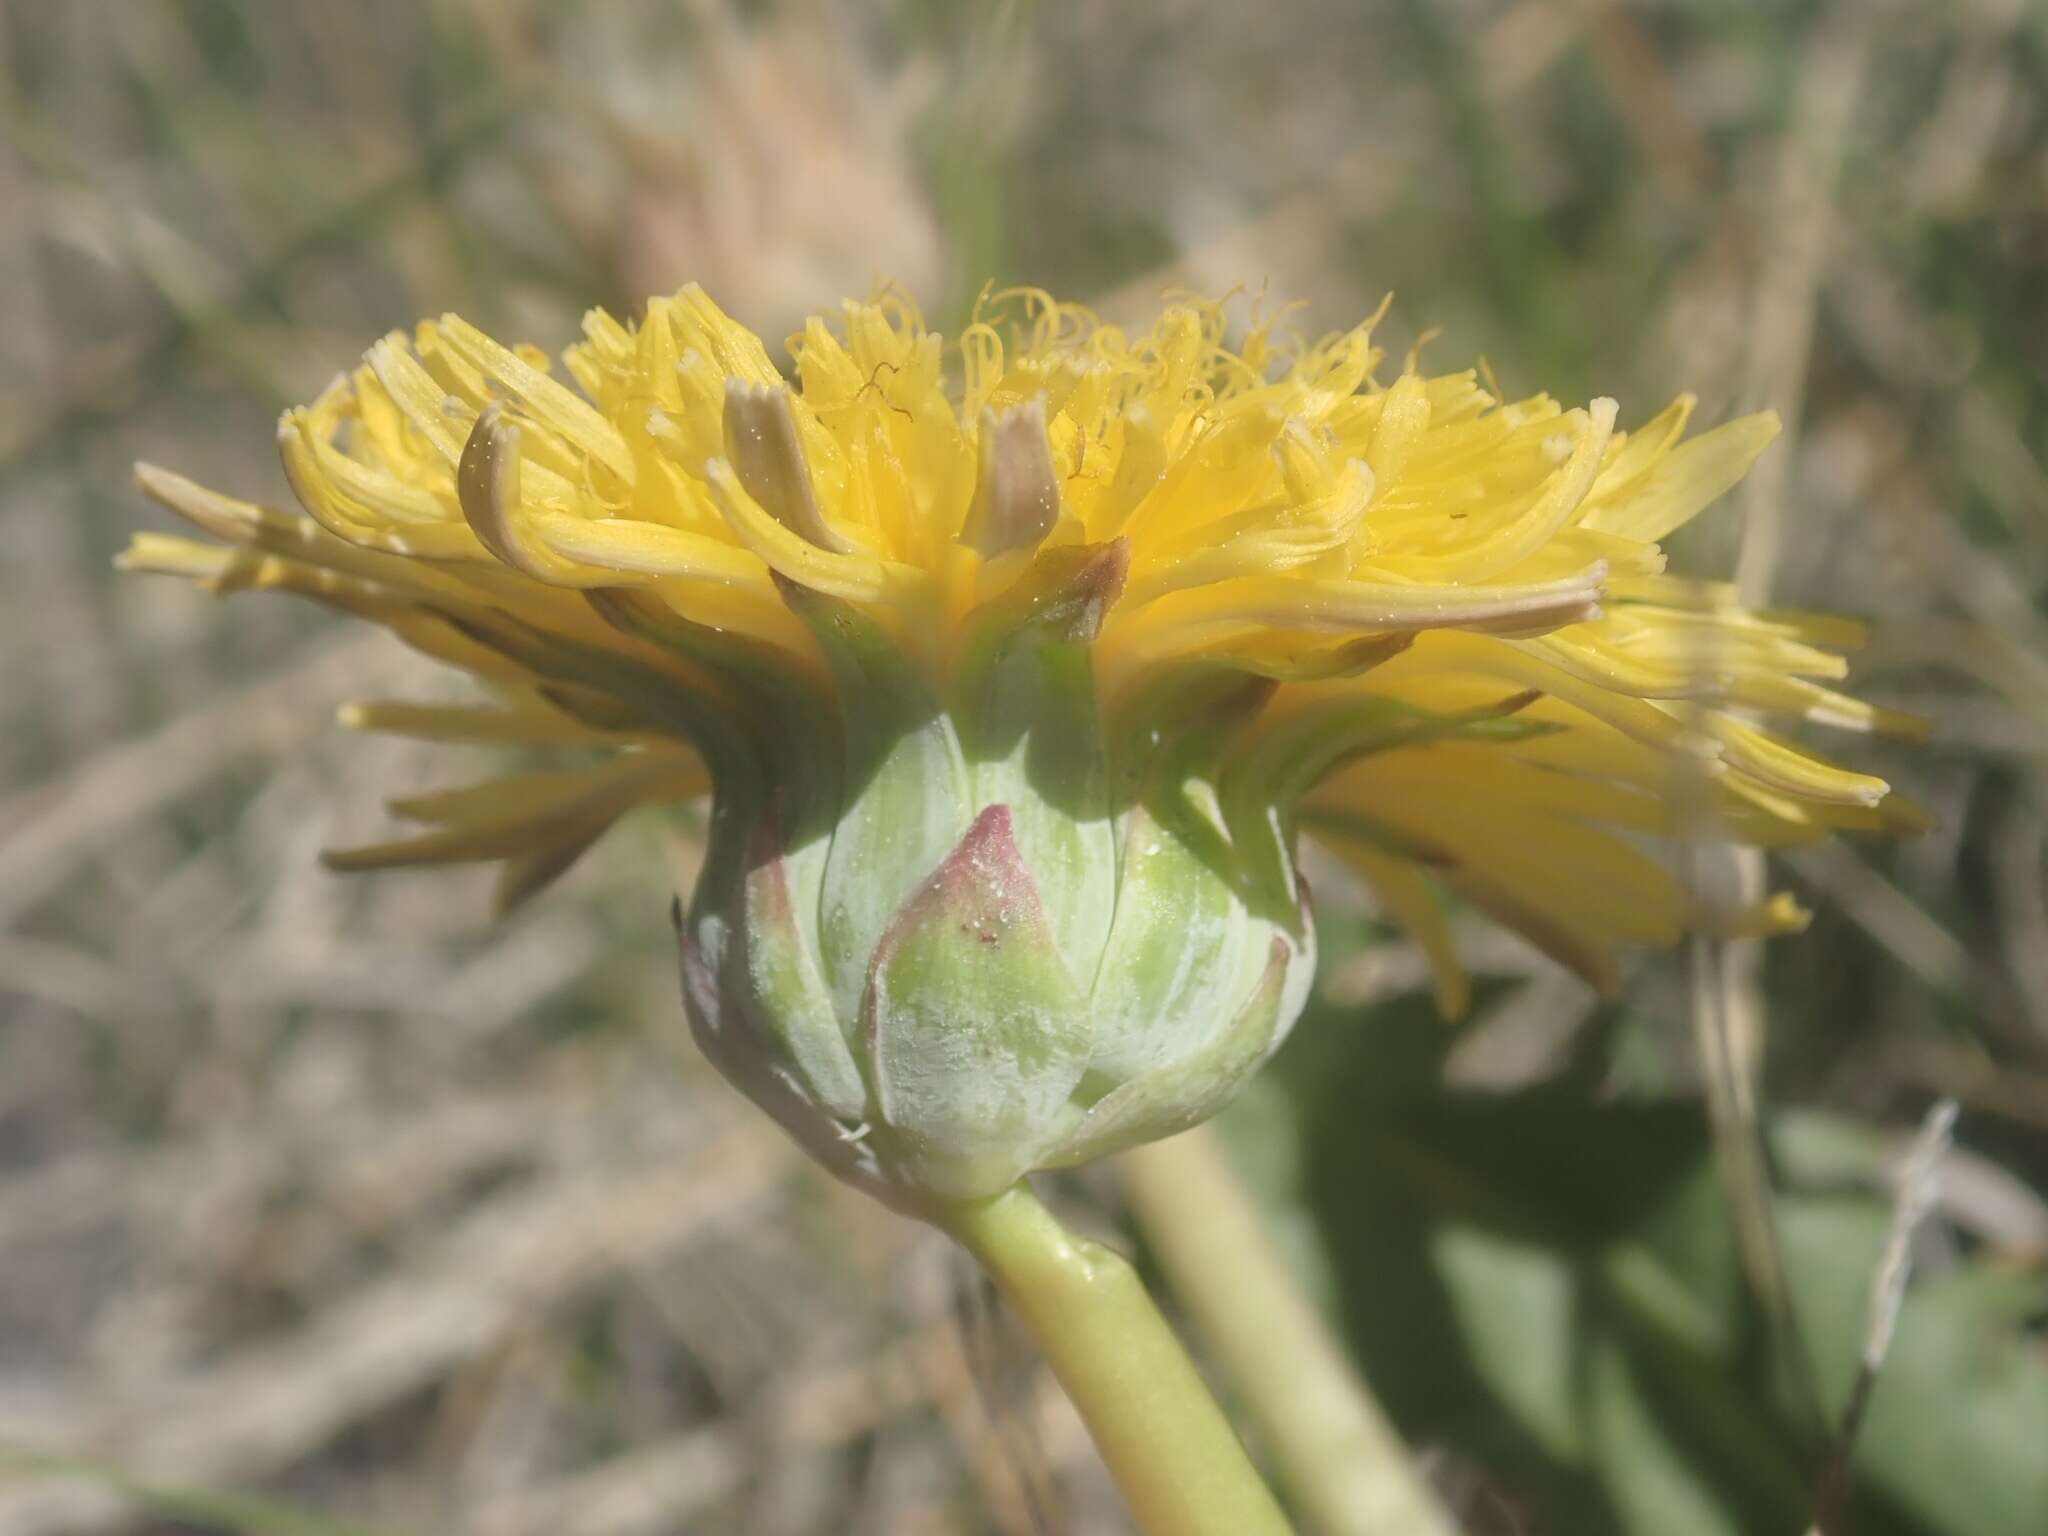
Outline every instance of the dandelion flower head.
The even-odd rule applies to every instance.
[[[1762,934],[1799,923],[1788,899],[1735,915],[1702,913],[1663,852],[1696,813],[1729,838],[1766,847],[1910,821],[1881,780],[1829,764],[1781,732],[1800,721],[1859,731],[1909,725],[1836,690],[1857,627],[1832,617],[1744,610],[1729,587],[1668,574],[1659,542],[1732,487],[1778,429],[1767,413],[1690,434],[1688,397],[1624,432],[1614,400],[1504,399],[1479,373],[1390,366],[1367,323],[1311,342],[1257,321],[1233,331],[1224,304],[1177,299],[1140,335],[1034,291],[993,296],[951,348],[893,292],[805,324],[780,368],[765,345],[694,287],[651,301],[636,324],[594,310],[556,368],[539,349],[504,346],[453,315],[378,340],[360,366],[280,421],[283,461],[304,516],[238,501],[146,466],[140,484],[213,540],[139,535],[125,563],[200,579],[217,591],[280,588],[373,621],[482,684],[476,704],[360,703],[347,724],[451,740],[608,749],[599,767],[527,772],[392,804],[424,831],[328,856],[340,869],[500,859],[502,904],[525,898],[637,806],[769,800],[891,710],[891,667],[941,701],[1002,625],[1062,612],[1103,727],[1105,813],[1113,822],[1166,784],[1260,877],[1288,878],[1295,837],[1315,838],[1358,874],[1430,957],[1444,1008],[1465,1006],[1445,899],[1480,908],[1604,988],[1623,946],[1671,944],[1697,923]]]

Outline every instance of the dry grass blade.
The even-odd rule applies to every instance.
[[[1776,184],[1749,325],[1750,350],[1742,390],[1745,405],[1776,408],[1786,424],[1785,440],[1753,469],[1741,490],[1743,519],[1736,583],[1745,603],[1765,605],[1780,558],[1788,476],[1798,439],[1826,253],[1835,213],[1835,191],[1874,37],[1874,18],[1859,6],[1836,5],[1816,25],[1802,65],[1796,114],[1778,154]],[[1768,1023],[1759,978],[1761,945],[1755,940],[1726,940],[1700,935],[1691,945],[1692,1019],[1716,1147],[1748,1281],[1771,1320],[1783,1371],[1801,1396],[1811,1401],[1811,1368],[1799,1339],[1772,1209],[1770,1175],[1764,1159],[1757,1099]],[[1707,910],[1742,911],[1763,899],[1765,880],[1761,852],[1700,846],[1692,854]]]
[[[235,690],[141,738],[108,748],[92,759],[71,765],[60,782],[16,792],[0,805],[0,926],[8,927],[33,908],[86,860],[124,837],[133,823],[151,817],[233,763],[283,752],[330,726],[333,708],[347,694],[399,674],[399,654],[381,637],[352,636],[320,646],[312,656]]]
[[[65,1446],[94,1445],[134,1477],[148,1481],[229,1485],[264,1478],[322,1444],[339,1430],[431,1382],[511,1329],[616,1269],[649,1262],[698,1238],[710,1226],[749,1211],[786,1174],[790,1154],[768,1131],[750,1126],[709,1145],[694,1144],[672,1161],[649,1161],[625,1171],[573,1170],[482,1205],[405,1272],[327,1310],[301,1333],[74,1415],[69,1424],[42,1412],[0,1427],[13,1440],[39,1439],[55,1455]],[[106,1529],[120,1522],[123,1503],[116,1492],[73,1485],[0,1489],[0,1529],[13,1536]]]
[[[1872,1276],[1863,1347],[1847,1403],[1843,1409],[1820,1490],[1810,1536],[1834,1536],[1843,1529],[1852,1455],[1872,1391],[1889,1352],[1910,1279],[1913,1238],[1939,1200],[1942,1165],[1950,1147],[1958,1110],[1954,1099],[1941,1099],[1930,1108],[1902,1168],[1890,1231],[1878,1265]]]

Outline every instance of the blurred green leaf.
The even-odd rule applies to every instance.
[[[1829,1446],[1773,1374],[1769,1330],[1743,1289],[1701,1110],[1686,1099],[1608,1099],[1570,1077],[1502,1095],[1447,1091],[1436,1068],[1454,1034],[1419,1011],[1394,1007],[1369,1026],[1311,1019],[1285,1069],[1303,1110],[1306,1194],[1322,1219],[1364,1370],[1414,1439],[1466,1446],[1482,1461],[1493,1493],[1529,1515],[1531,1528],[1619,1536],[1725,1536],[1805,1529]],[[1856,1455],[1851,1514],[1860,1536],[2040,1536],[2048,1511],[2048,1349],[2028,1329],[2048,1303],[2042,1273],[1965,1254],[1914,1283]],[[1890,1223],[1886,1139],[1873,1129],[1819,1113],[1792,1113],[1773,1134],[1782,1190],[1778,1205],[1794,1305],[1830,1414],[1846,1401],[1861,1352],[1870,1282]],[[1331,1086],[1366,1084],[1366,1103]]]
[[[1933,1530],[1977,1536],[2038,1536],[2048,1522],[2048,1346],[2037,1326],[2048,1310],[2048,1276],[2033,1268],[1978,1257],[1914,1281],[1890,1353],[1876,1382],[1856,1458],[1857,1479]],[[1825,1399],[1838,1410],[1851,1389],[1861,1351],[1870,1274],[1876,1268],[1889,1225],[1889,1212],[1869,1197],[1813,1190],[1781,1201],[1779,1216],[1791,1284]],[[1780,1140],[1831,1138],[1841,1143],[1858,1129],[1821,1115],[1801,1115]],[[1883,1146],[1872,1138],[1866,1146],[1865,1177],[1875,1179],[1884,1164]]]
[[[1486,1386],[1526,1428],[1548,1456],[1573,1465],[1584,1461],[1585,1443],[1571,1342],[1574,1286],[1572,1273],[1554,1250],[1468,1226],[1448,1226],[1435,1235],[1433,1259],[1448,1291],[1457,1329],[1470,1346],[1474,1368]]]

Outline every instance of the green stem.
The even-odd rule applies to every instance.
[[[1146,1536],[1288,1536],[1290,1527],[1185,1350],[1126,1261],[1104,1246],[1068,1234],[1025,1185],[1021,1183],[1002,1195],[941,1212],[940,1223],[980,1260],[1027,1325],[1081,1416]]]
[[[1119,1162],[1132,1213],[1179,1299],[1272,1451],[1279,1475],[1307,1527],[1325,1536],[1452,1536],[1456,1530],[1329,1330],[1295,1283],[1264,1219],[1212,1127],[1205,1126],[1131,1150]]]

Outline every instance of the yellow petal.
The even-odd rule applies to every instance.
[[[438,704],[379,700],[345,704],[337,713],[338,724],[348,729],[451,742],[540,746],[619,741],[619,735],[599,730],[538,702],[510,702],[507,706]]]
[[[458,317],[444,314],[438,323],[441,342],[512,399],[518,401],[539,425],[562,438],[612,471],[629,486],[636,479],[632,454],[614,425],[575,393]]]
[[[1648,542],[1658,541],[1684,524],[1736,484],[1781,429],[1777,413],[1765,411],[1727,423],[1674,448],[1655,465],[1639,486],[1587,512],[1585,526]]]
[[[1446,1020],[1462,1019],[1470,1006],[1470,982],[1458,957],[1447,916],[1427,877],[1415,865],[1383,854],[1352,839],[1317,830],[1314,835],[1365,881],[1387,913],[1421,949],[1430,967],[1437,1009]]]
[[[837,554],[819,548],[774,519],[748,492],[729,463],[716,459],[706,466],[706,476],[720,508],[738,539],[771,568],[803,587],[855,603],[878,603],[916,576],[914,572],[872,556]]]

